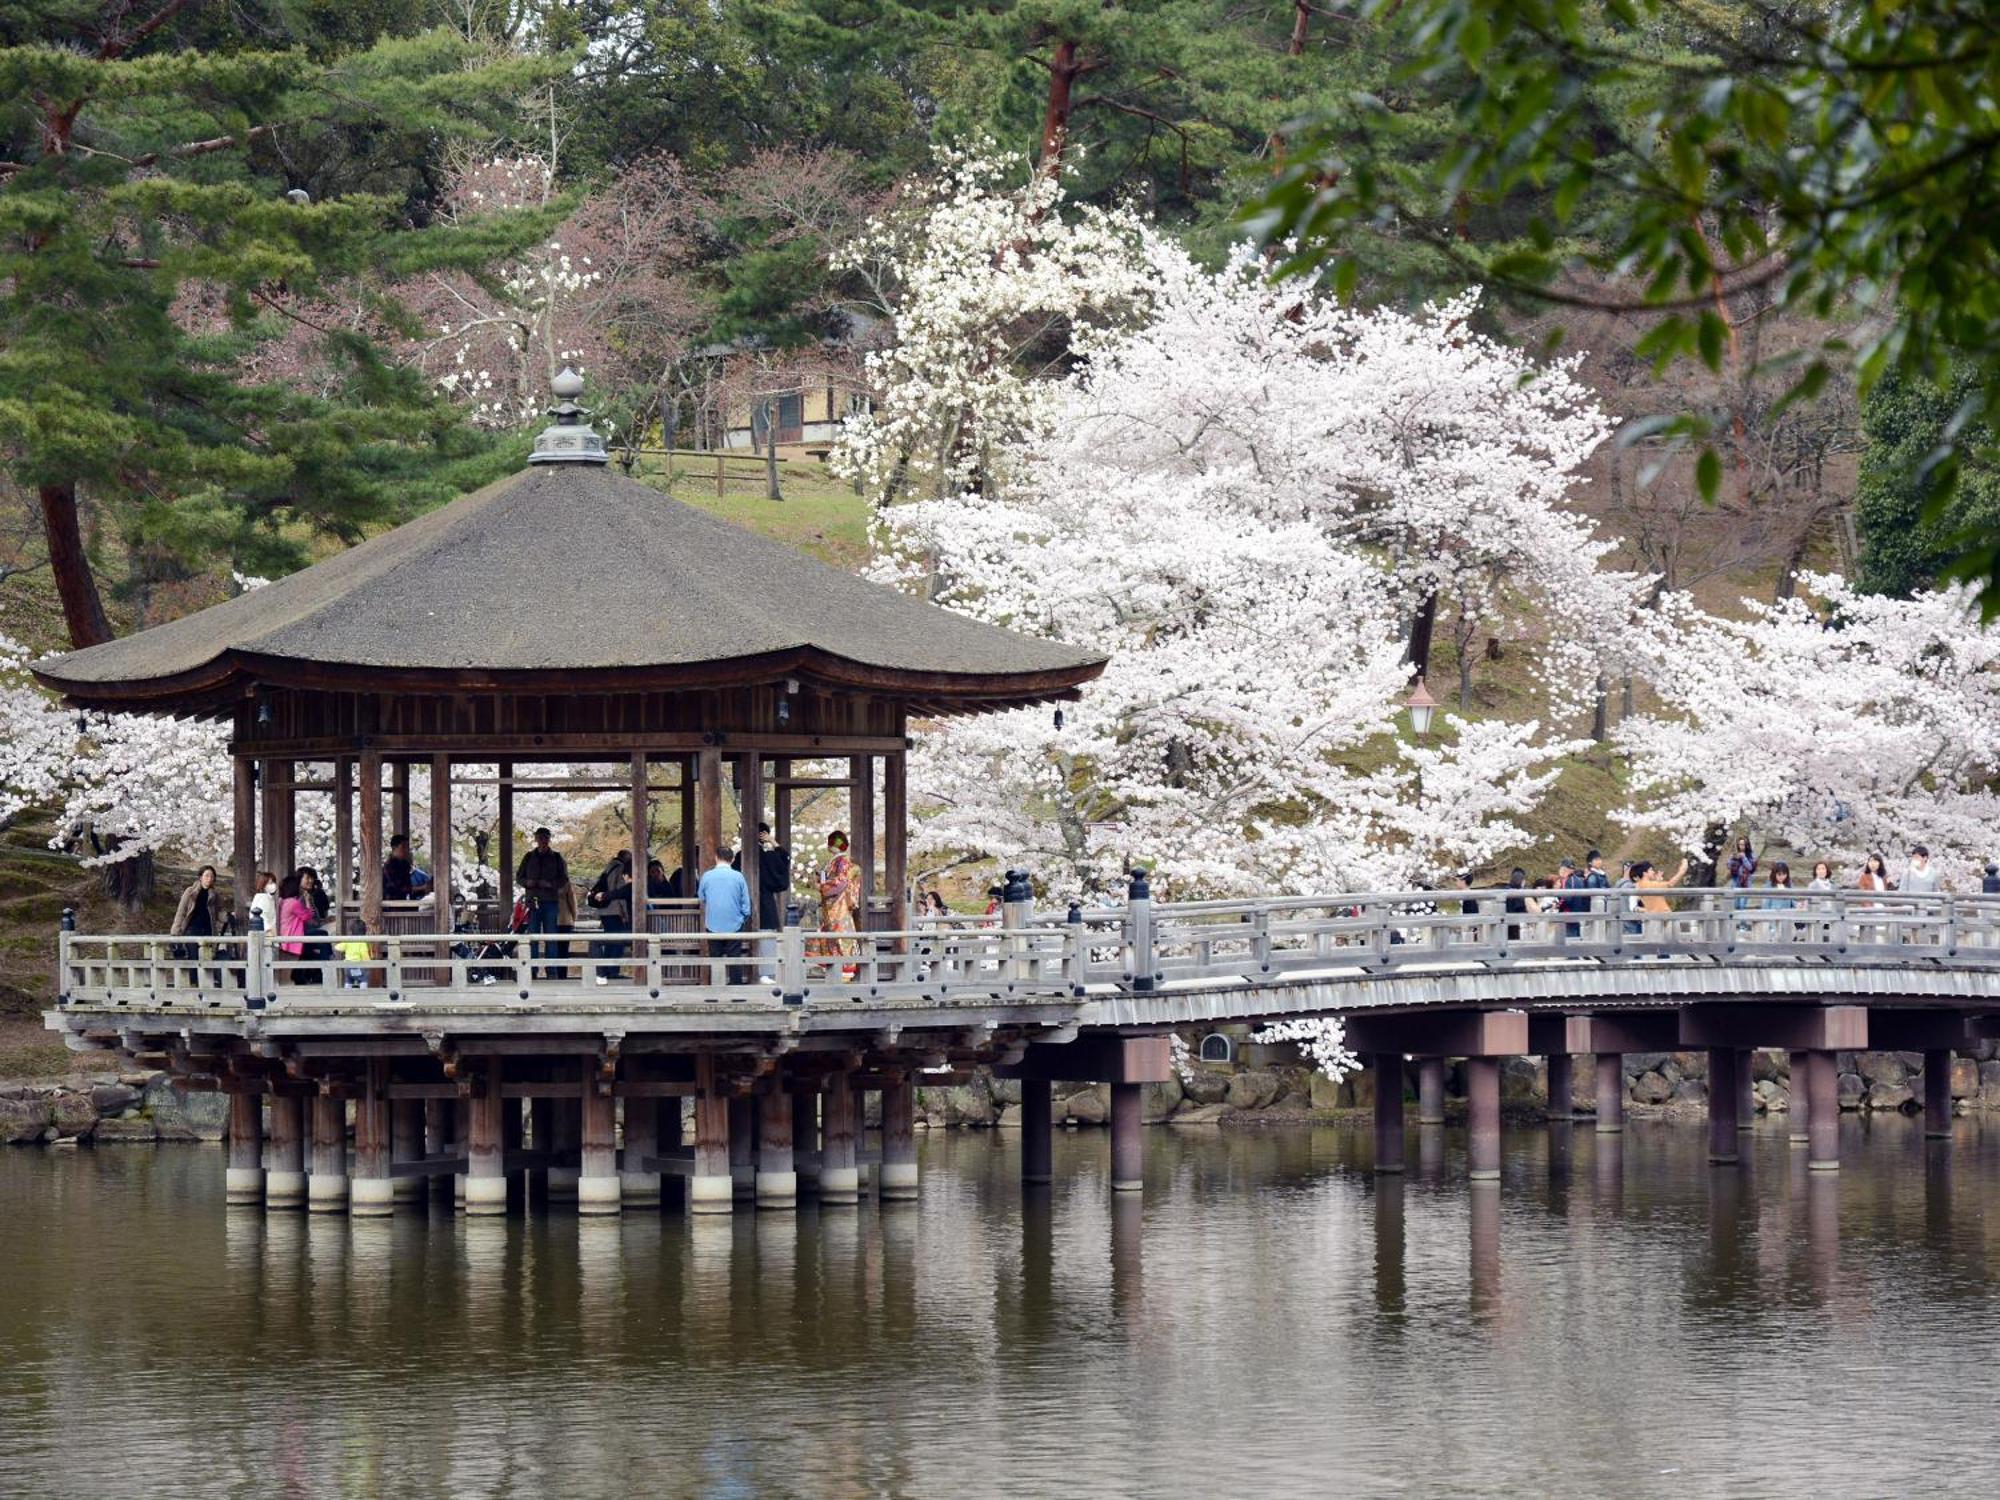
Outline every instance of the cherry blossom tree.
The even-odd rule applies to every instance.
[[[1134,272],[1099,282],[1145,287],[1118,317],[1069,330],[1074,367],[1010,405],[1011,437],[993,442],[983,491],[884,507],[885,576],[928,576],[947,603],[997,622],[1105,651],[1110,665],[1059,726],[1040,710],[954,723],[922,738],[912,766],[918,800],[935,810],[914,833],[919,854],[1027,857],[1064,889],[1107,888],[1129,861],[1161,871],[1177,894],[1392,887],[1478,863],[1520,836],[1514,817],[1532,808],[1554,776],[1547,763],[1574,746],[1530,724],[1491,726],[1448,717],[1438,745],[1395,749],[1394,723],[1410,684],[1406,622],[1421,600],[1442,590],[1470,610],[1495,608],[1503,585],[1562,618],[1542,665],[1556,700],[1576,702],[1599,669],[1595,645],[1629,614],[1638,581],[1598,567],[1606,548],[1560,501],[1604,423],[1563,366],[1540,369],[1469,331],[1470,297],[1417,315],[1352,312],[1306,289],[1268,284],[1246,253],[1213,273],[1143,225],[1126,249]],[[993,291],[984,267],[968,269],[968,301]],[[930,400],[943,386],[910,382],[902,397]]]
[[[1705,615],[1685,594],[1666,595],[1642,670],[1660,695],[1659,711],[1621,722],[1613,739],[1630,760],[1634,807],[1622,814],[1631,825],[1665,832],[1690,854],[1705,855],[1712,828],[1745,827],[1760,847],[1777,842],[1805,858],[1833,860],[1850,880],[1871,850],[1899,864],[1912,844],[1923,842],[1959,889],[1977,889],[1975,873],[2000,840],[2000,630],[1982,627],[1971,591],[1956,588],[1900,599],[1864,594],[1838,576],[1805,574],[1800,583],[1817,600],[1746,601],[1747,619]]]

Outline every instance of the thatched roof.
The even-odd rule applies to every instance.
[[[264,685],[366,690],[420,687],[579,692],[700,688],[803,675],[836,686],[984,708],[1064,697],[1102,670],[1101,656],[985,624],[875,584],[692,508],[596,463],[549,463],[524,470],[287,578],[192,615],[118,640],[36,663],[38,679],[83,707],[213,710]]]

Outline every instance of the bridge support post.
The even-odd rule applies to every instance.
[[[885,1080],[881,1088],[882,1154],[879,1193],[883,1200],[909,1200],[918,1197],[919,1177],[914,1134],[915,1087],[906,1076],[893,1081]]]
[[[527,1129],[532,1141],[532,1149],[543,1158],[545,1165],[535,1169],[529,1174],[535,1183],[535,1192],[545,1200],[547,1196],[547,1159],[552,1152],[556,1132],[555,1123],[556,1099],[541,1095],[526,1101]]]
[[[503,1100],[501,1108],[501,1150],[508,1212],[525,1214],[529,1206],[530,1173],[526,1170],[505,1171],[505,1163],[511,1157],[518,1158],[525,1148],[526,1100]]]
[[[616,1099],[598,1080],[586,1078],[578,1104],[579,1126],[579,1171],[576,1183],[578,1213],[588,1215],[613,1215],[621,1211],[621,1186],[616,1157]]]
[[[1405,1171],[1405,1149],[1403,1059],[1401,1053],[1378,1053],[1371,1056],[1369,1065],[1375,1076],[1374,1127],[1374,1168],[1377,1173],[1401,1173]]]
[[[1810,1111],[1808,1080],[1809,1068],[1809,1053],[1803,1050],[1791,1050],[1788,1055],[1789,1077],[1789,1144],[1794,1147],[1805,1147],[1809,1142],[1808,1126]]]
[[[1498,1056],[1469,1056],[1466,1061],[1469,1120],[1469,1177],[1473,1182],[1499,1181],[1501,1160],[1500,1082],[1501,1060]]]
[[[844,1071],[831,1074],[821,1097],[821,1143],[819,1181],[819,1195],[822,1205],[851,1205],[859,1202],[859,1176],[857,1152],[857,1132],[858,1112],[850,1075]]]
[[[657,1155],[660,1145],[662,1117],[670,1106],[675,1112],[675,1123],[678,1127],[679,1100],[627,1097],[623,1109],[624,1143],[619,1175],[621,1204],[632,1207],[657,1207],[661,1200],[661,1178],[659,1173],[646,1170],[643,1165],[646,1158]]]
[[[1815,1171],[1833,1171],[1839,1168],[1839,1110],[1836,1052],[1815,1049],[1807,1052],[1809,1108],[1809,1169]]]
[[[1446,1059],[1440,1057],[1423,1057],[1418,1060],[1418,1124],[1444,1124]]]
[[[1572,1056],[1566,1052],[1550,1053],[1546,1059],[1547,1096],[1546,1119],[1553,1121],[1568,1121],[1574,1119],[1574,1081]]]
[[[1754,1061],[1757,1049],[1739,1049],[1736,1055],[1737,1079],[1737,1103],[1736,1120],[1738,1132],[1753,1131],[1755,1127]]]
[[[232,1205],[258,1204],[263,1200],[265,1177],[263,1165],[263,1095],[238,1089],[229,1094],[228,1155],[225,1179],[225,1202]]]
[[[267,1208],[290,1209],[304,1205],[307,1192],[304,1157],[304,1100],[296,1095],[274,1094],[270,1101],[270,1132],[267,1170],[265,1176],[265,1200]]]
[[[1924,1104],[1926,1137],[1949,1139],[1952,1133],[1952,1102],[1951,1083],[1952,1053],[1951,1049],[1931,1049],[1924,1052]]]
[[[507,1210],[507,1184],[504,1155],[505,1137],[503,1118],[506,1103],[502,1094],[503,1071],[501,1059],[492,1058],[468,1103],[465,1126],[467,1168],[464,1180],[464,1211],[470,1216],[503,1216]]]
[[[424,1118],[425,1100],[391,1100],[391,1128],[390,1163],[418,1161],[424,1154],[425,1123]],[[421,1177],[397,1177],[392,1180],[392,1198],[397,1203],[417,1202],[424,1196],[428,1180]]]
[[[816,1081],[799,1081],[792,1086],[793,1162],[798,1194],[802,1196],[817,1196],[820,1190],[821,1144],[820,1088]]]
[[[554,1100],[551,1147],[553,1153],[546,1171],[547,1195],[551,1201],[575,1201],[578,1195],[582,1138],[582,1101],[580,1083],[578,1095],[571,1097],[560,1097]]]
[[[350,1212],[357,1217],[378,1217],[393,1213],[394,1195],[391,1167],[392,1149],[392,1106],[387,1094],[388,1072],[387,1058],[369,1060],[366,1069],[363,1091],[356,1108],[354,1176],[350,1186]]]
[[[308,1207],[311,1212],[340,1212],[348,1207],[347,1140],[344,1100],[321,1093],[312,1099],[312,1171],[308,1184]]]
[[[702,1088],[696,1099],[693,1174],[688,1183],[687,1204],[692,1214],[726,1214],[732,1212],[734,1197],[733,1164],[735,1154],[733,1138],[736,1121],[735,1100],[720,1093],[714,1074],[714,1056],[705,1053],[697,1055],[697,1078]]]
[[[1115,1082],[1110,1084],[1111,1184],[1114,1193],[1137,1192],[1143,1190],[1144,1148],[1142,1101],[1143,1084],[1138,1083]],[[1377,1117],[1379,1128],[1380,1110],[1378,1105]]]
[[[782,1078],[773,1077],[757,1099],[758,1125],[755,1182],[755,1198],[758,1209],[791,1210],[797,1206],[798,1181],[794,1163],[792,1094]]]
[[[1601,1134],[1621,1134],[1624,1126],[1624,1086],[1621,1054],[1601,1051],[1595,1054],[1596,1085],[1595,1090],[1595,1130]]]
[[[1737,1048],[1713,1047],[1707,1050],[1708,1080],[1709,1160],[1711,1164],[1725,1165],[1737,1163],[1737,1111],[1740,1099],[1738,1080],[1739,1065],[1742,1055]]]
[[[1046,1184],[1052,1181],[1053,1095],[1051,1081],[1043,1079],[1022,1079],[1021,1084],[1021,1115],[1022,1121],[1021,1170],[1023,1184]]]
[[[739,1095],[730,1097],[727,1102],[728,1121],[725,1135],[733,1197],[740,1201],[753,1201],[755,1196],[755,1147],[756,1103],[754,1097]]]

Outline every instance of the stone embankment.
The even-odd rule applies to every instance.
[[[193,1093],[177,1088],[163,1072],[133,1072],[82,1079],[0,1083],[0,1144],[148,1143],[158,1141],[217,1141],[223,1139],[228,1113],[228,1097],[219,1093]]]

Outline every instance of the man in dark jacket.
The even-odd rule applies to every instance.
[[[760,822],[756,828],[759,845],[759,884],[755,894],[758,929],[766,931],[776,931],[783,926],[781,896],[791,888],[792,857],[788,849],[775,844],[770,825]],[[734,867],[741,869],[741,853],[731,862]]]
[[[566,862],[551,846],[552,832],[545,826],[534,831],[534,846],[520,861],[516,874],[527,908],[526,932],[533,934],[554,934],[560,927],[560,892],[570,882]],[[537,941],[532,948],[533,960],[540,961],[550,956],[551,944]]]

